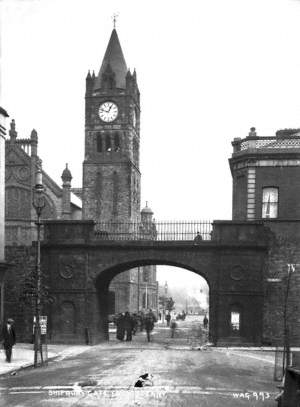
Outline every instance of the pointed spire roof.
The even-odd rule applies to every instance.
[[[126,88],[126,80],[127,68],[125,60],[119,40],[115,27],[112,32],[102,63],[95,85],[95,89],[100,88],[101,84],[102,75],[106,70],[109,64],[112,70],[115,74],[116,86],[118,88]]]

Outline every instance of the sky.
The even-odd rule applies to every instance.
[[[33,0],[0,0],[1,14],[1,104],[15,120],[20,138],[28,137],[34,127],[39,134],[39,154],[43,161],[43,169],[60,185],[62,172],[67,162],[73,176],[72,187],[80,187],[82,182],[82,165],[84,150],[84,104],[85,78],[89,69],[98,72],[113,27],[112,14],[118,13],[117,30],[128,68],[136,68],[141,98],[141,140],[142,208],[147,200],[157,220],[199,220],[230,219],[232,192],[231,177],[228,161],[232,152],[231,141],[237,137],[247,137],[250,127],[255,126],[259,136],[273,136],[278,128],[300,128],[300,23],[300,0],[189,0],[185,2],[177,0]]]

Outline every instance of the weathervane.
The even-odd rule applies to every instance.
[[[116,28],[116,22],[119,15],[119,13],[114,13],[112,17],[113,21],[114,29]]]

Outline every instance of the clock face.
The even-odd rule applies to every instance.
[[[112,102],[108,101],[102,103],[99,108],[99,116],[102,121],[107,122],[111,122],[115,120],[117,118],[118,114],[118,108],[116,104]]]

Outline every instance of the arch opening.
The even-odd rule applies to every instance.
[[[144,317],[151,310],[154,314],[157,321],[155,330],[156,334],[155,341],[166,340],[167,331],[162,336],[162,328],[169,326],[167,319],[176,319],[178,326],[185,324],[186,336],[189,326],[193,326],[194,332],[197,325],[197,335],[206,333],[206,342],[209,338],[209,323],[205,332],[203,324],[205,316],[210,321],[210,297],[209,282],[201,271],[185,267],[180,265],[145,260],[128,264],[119,265],[104,271],[97,277],[96,282],[97,295],[99,310],[99,324],[102,328],[105,340],[117,340],[118,319],[128,311],[136,324],[133,330],[136,334],[132,339],[136,341],[145,340],[141,334],[142,330],[140,326],[139,317]]]

